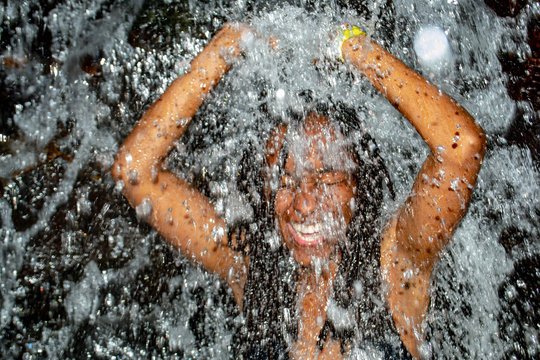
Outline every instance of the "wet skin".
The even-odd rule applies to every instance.
[[[345,241],[345,231],[353,216],[352,201],[356,196],[356,182],[351,173],[333,165],[331,160],[324,159],[326,150],[336,139],[336,130],[332,127],[327,118],[311,112],[307,117],[302,128],[301,141],[305,141],[307,150],[305,158],[298,154],[291,153],[287,154],[283,175],[280,180],[280,187],[274,200],[275,216],[277,220],[282,240],[290,251],[296,262],[305,267],[311,267],[314,259],[326,260],[336,255],[338,241]],[[269,167],[277,166],[277,157],[267,156]],[[278,154],[283,142],[274,143],[272,154]],[[352,160],[353,156],[350,153],[346,155]]]

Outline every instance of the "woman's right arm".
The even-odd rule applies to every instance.
[[[163,94],[148,110],[139,121],[118,152],[112,171],[113,178],[117,181],[122,181],[124,186],[124,194],[134,208],[140,207],[138,213],[162,235],[170,243],[181,250],[184,255],[208,270],[216,273],[229,283],[235,295],[236,301],[240,306],[246,274],[247,259],[230,248],[227,241],[224,220],[217,214],[209,200],[187,182],[169,171],[163,169],[161,165],[174,143],[185,131],[190,121],[208,94],[220,80],[230,67],[230,60],[238,57],[240,53],[239,43],[243,34],[250,30],[246,25],[227,25],[219,31],[201,53],[192,61],[189,72],[175,80]]]

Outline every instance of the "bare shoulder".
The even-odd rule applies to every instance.
[[[410,257],[408,252],[401,250],[397,243],[396,231],[398,219],[394,217],[383,233],[381,241],[381,256],[380,260],[382,276],[386,290],[387,304],[391,312],[396,327],[405,346],[413,356],[418,357],[417,347],[422,341],[422,324],[425,318],[430,298],[430,282],[431,270],[418,268]]]

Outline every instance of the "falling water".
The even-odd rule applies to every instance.
[[[193,266],[137,217],[108,173],[117,149],[144,111],[188,65],[226,20],[252,23],[259,35],[245,41],[246,56],[214,91],[177,147],[189,150],[187,156],[173,150],[168,167],[201,186],[227,220],[251,216],[251,208],[232,180],[244,152],[254,150],[262,157],[262,145],[272,126],[259,109],[264,103],[270,116],[296,105],[298,93],[309,88],[317,98],[331,97],[361,109],[360,122],[378,141],[396,189],[397,201],[388,201],[384,211],[387,219],[405,198],[428,149],[409,124],[362,78],[348,75],[343,65],[325,66],[326,39],[337,23],[358,23],[377,41],[452,96],[470,112],[487,133],[488,149],[470,208],[436,270],[428,330],[428,349],[438,358],[535,358],[539,352],[539,282],[540,274],[538,157],[538,94],[527,92],[529,83],[519,83],[519,75],[538,84],[538,77],[509,65],[534,63],[530,28],[540,15],[540,2],[520,0],[511,14],[498,14],[489,6],[497,1],[449,0],[376,0],[366,5],[359,1],[197,1],[7,0],[0,6],[2,59],[0,73],[2,98],[0,140],[1,217],[0,244],[0,350],[5,358],[232,358],[236,335],[243,321],[227,288],[215,277]],[[430,27],[446,37],[448,46],[441,62],[429,64],[413,45],[417,34]],[[276,52],[265,45],[271,35],[280,41]]]

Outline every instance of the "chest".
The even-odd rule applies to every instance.
[[[342,359],[341,346],[340,342],[329,337],[325,342],[321,351],[318,343],[319,339],[319,335],[326,321],[328,313],[329,283],[321,283],[305,287],[300,293],[298,307],[299,311],[298,334],[297,340],[290,353],[291,358],[296,359],[310,359],[314,358],[321,359]]]

